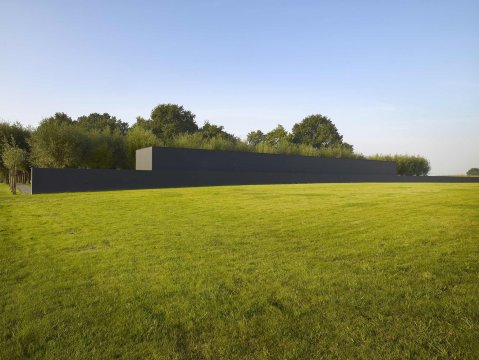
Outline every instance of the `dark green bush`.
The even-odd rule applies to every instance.
[[[429,161],[425,158],[421,156],[415,155],[401,155],[403,154],[389,155],[377,154],[369,157],[367,159],[374,160],[392,161],[396,162],[397,170],[397,175],[418,176],[427,176],[430,170],[430,165]]]
[[[467,171],[467,175],[470,176],[479,176],[479,168],[471,168],[471,169]]]

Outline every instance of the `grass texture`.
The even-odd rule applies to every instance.
[[[351,358],[362,359],[443,358],[478,359],[479,353],[479,184],[424,184],[321,184],[192,188],[44,195],[10,195],[3,184],[0,191],[0,359],[40,358],[55,359],[107,359],[111,358],[142,359],[282,359]]]

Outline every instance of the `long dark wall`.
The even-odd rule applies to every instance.
[[[321,157],[255,153],[231,151],[220,151],[174,148],[149,147],[137,151],[136,158],[137,170],[168,171],[219,171],[276,173],[297,172],[306,173],[344,175],[396,175],[396,167],[395,162],[354,159],[321,158]]]
[[[366,175],[356,174],[350,175],[283,172],[203,171],[156,171],[110,170],[61,169],[32,168],[32,194],[72,192],[160,188],[200,186],[235,185],[262,184],[320,183],[374,182],[479,182],[479,178],[429,177],[417,177],[386,175]]]
[[[396,176],[395,162],[348,159],[338,159],[285,155],[170,148],[145,148],[137,151],[136,156],[137,170],[97,170],[75,169],[32,169],[32,194],[67,192],[138,189],[175,187],[262,184],[319,183],[332,182],[336,183],[347,182],[463,182],[469,178],[427,177],[408,177]]]

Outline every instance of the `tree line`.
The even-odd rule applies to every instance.
[[[52,116],[42,120],[37,128],[25,127],[18,123],[0,122],[0,171],[5,175],[14,167],[19,171],[27,171],[30,167],[130,169],[134,168],[135,154],[137,149],[152,146],[180,147],[219,150],[242,151],[328,157],[367,158],[355,152],[353,146],[344,141],[336,126],[328,117],[318,114],[309,116],[294,125],[289,133],[281,124],[265,134],[261,129],[249,132],[245,141],[225,131],[224,127],[206,121],[200,128],[195,119],[195,114],[176,104],[161,104],[153,109],[149,118],[138,117],[132,126],[107,113],[94,113],[73,119],[65,113],[57,113]],[[397,155],[374,155],[372,159],[397,161],[399,175],[427,175],[430,169],[428,160],[419,156]]]

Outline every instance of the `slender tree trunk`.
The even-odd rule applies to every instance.
[[[12,193],[15,194],[16,194],[16,184],[17,176],[16,165],[14,165],[13,179],[12,184]]]

